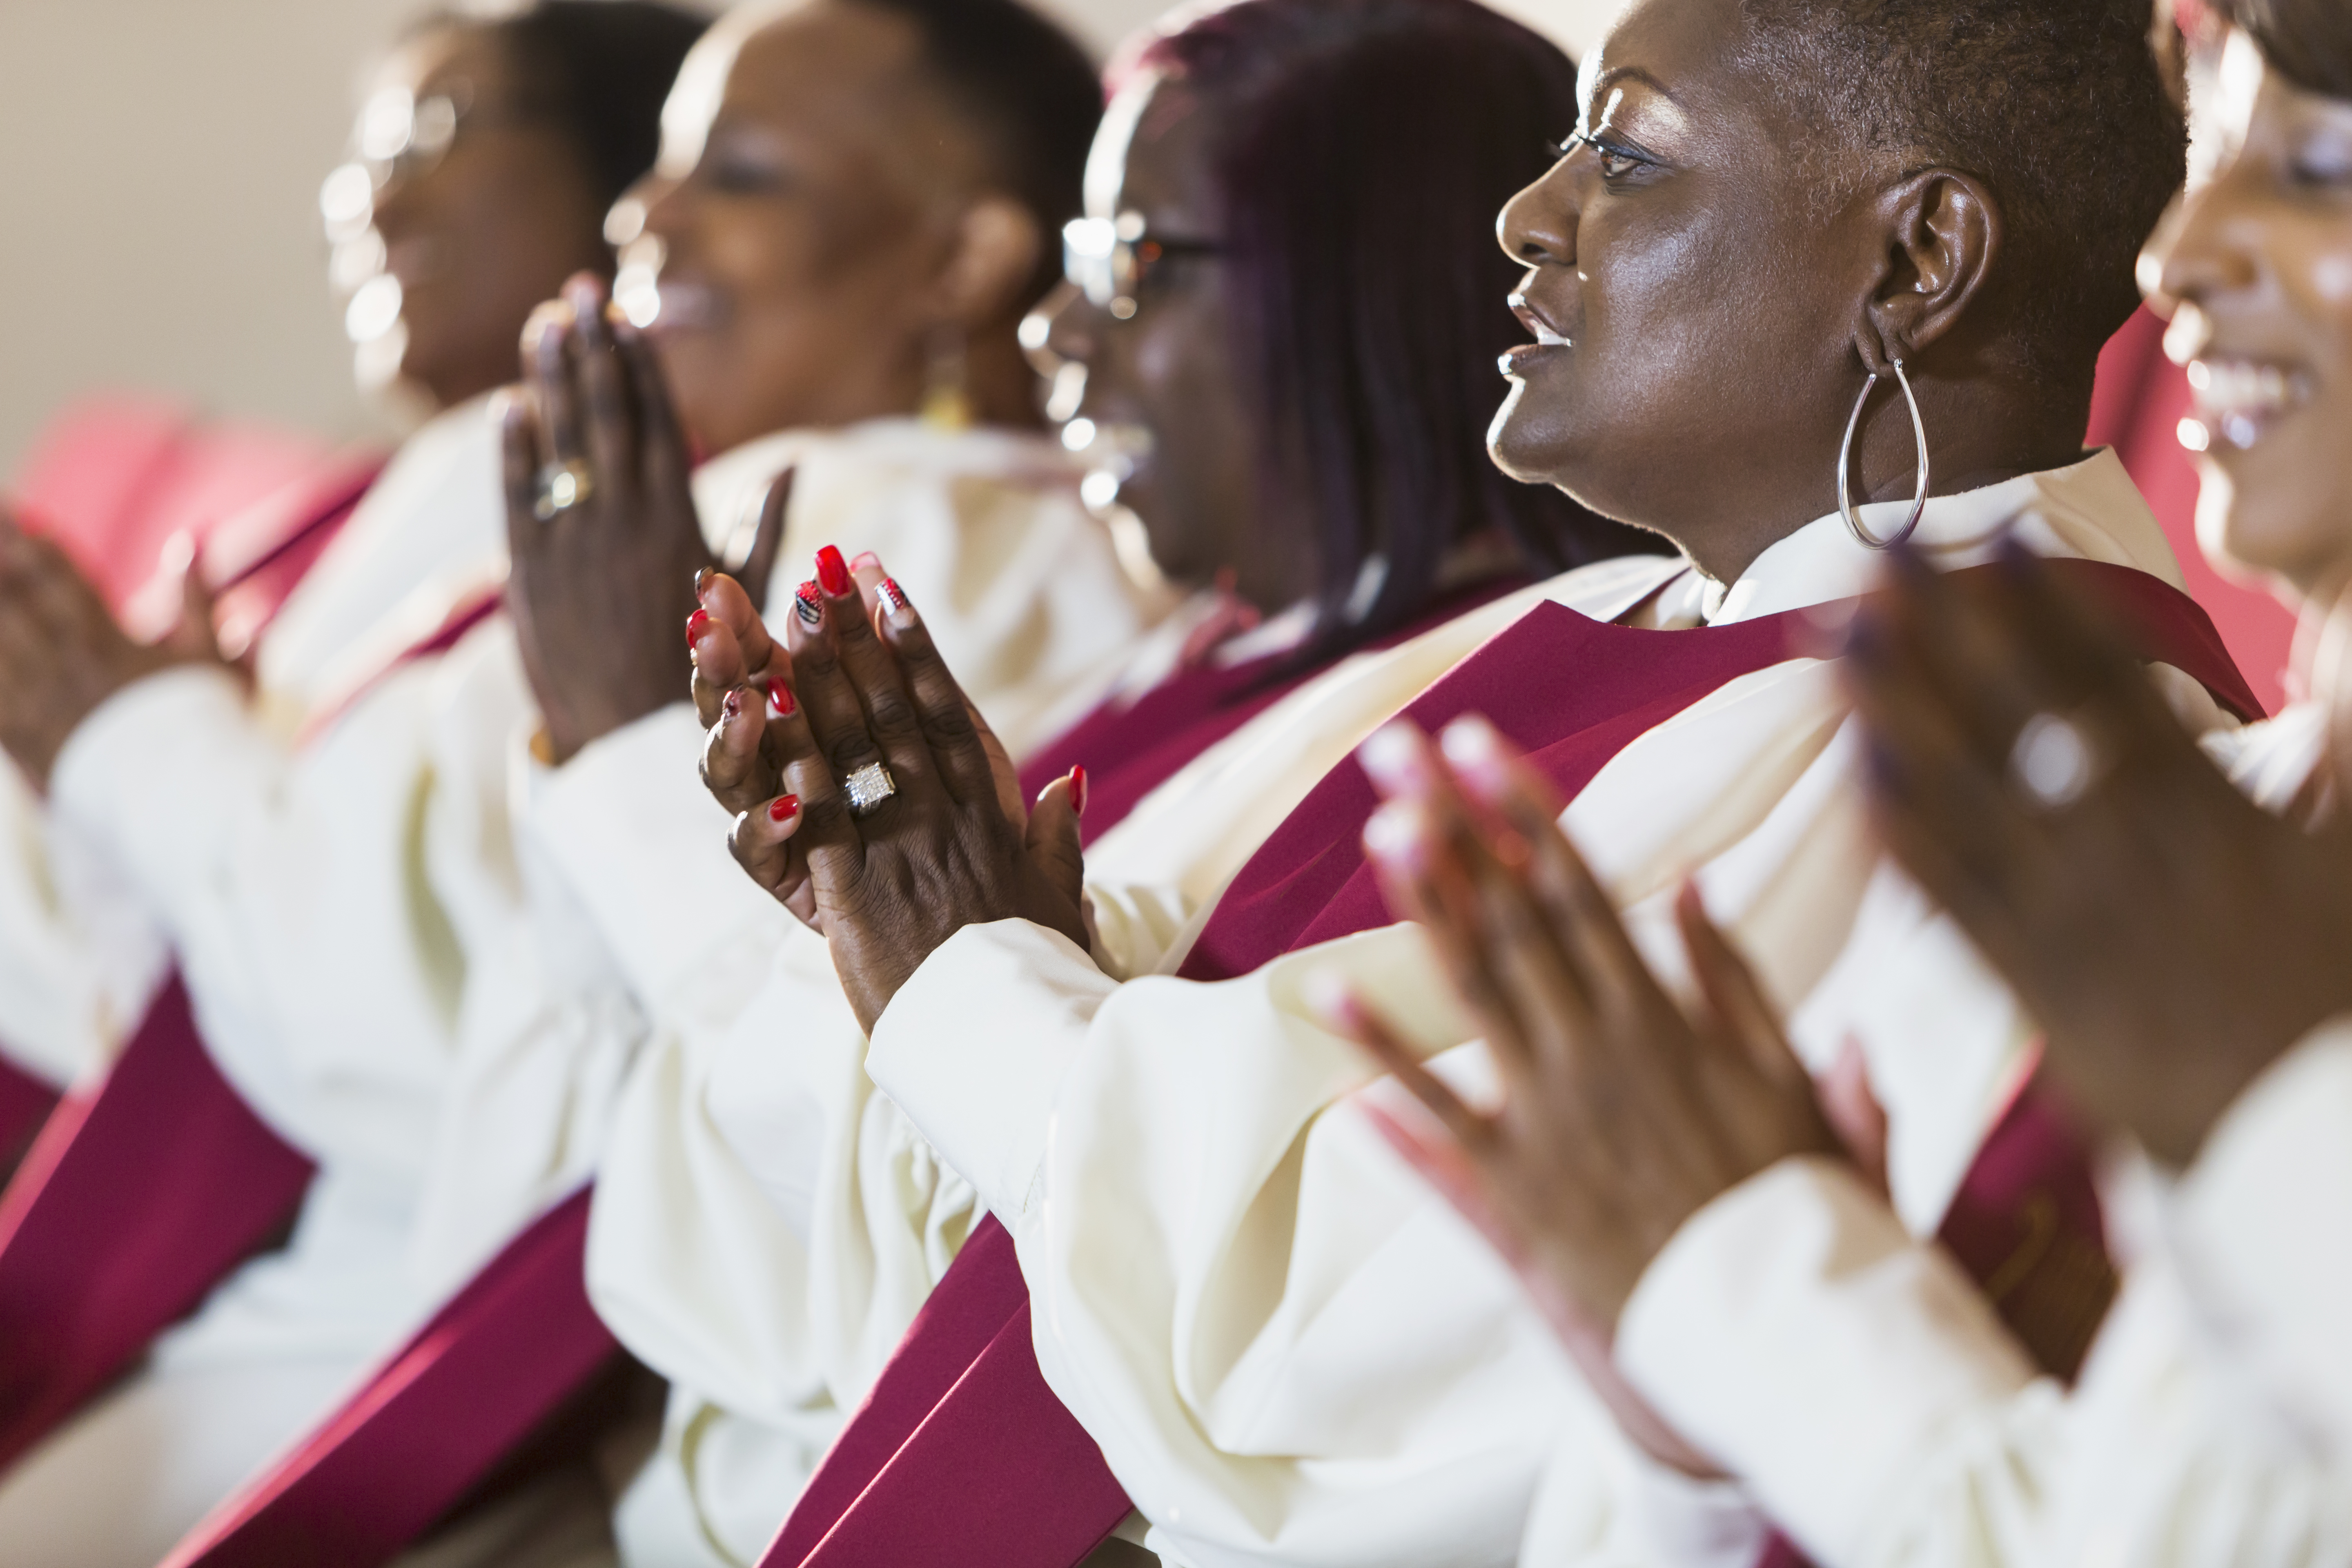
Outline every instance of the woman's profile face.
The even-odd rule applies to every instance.
[[[1707,565],[1703,542],[1733,509],[1760,497],[1797,497],[1801,522],[1833,505],[1836,442],[1861,377],[1853,368],[1853,301],[1867,297],[1869,281],[1822,243],[1834,221],[1813,212],[1761,84],[1743,78],[1736,55],[1741,26],[1738,0],[1643,0],[1582,64],[1583,142],[1507,205],[1497,226],[1505,250],[1529,268],[1511,303],[1537,340],[1504,356],[1510,391],[1490,430],[1491,455],[1515,478],[1554,483],[1598,512],[1664,531]]]
[[[815,2],[764,25],[740,43],[709,104],[681,103],[696,68],[691,61],[665,118],[666,145],[658,173],[625,204],[643,209],[643,237],[625,248],[620,302],[654,333],[686,425],[707,451],[718,452],[772,431],[914,412],[922,396],[928,331],[913,301],[938,271],[976,173],[967,134],[952,119],[919,64],[922,41],[914,25],[876,7]]]
[[[2247,38],[2234,35],[2227,46],[2212,121],[2201,129],[2220,138],[2220,166],[2159,228],[2142,258],[2142,280],[2171,317],[2167,353],[2187,367],[2195,404],[2182,440],[2200,454],[2200,541],[2208,552],[2282,580],[2301,598],[2328,595],[2352,577],[2352,458],[2344,437],[2352,427],[2352,103],[2302,89],[2268,67]]]
[[[531,310],[577,269],[605,269],[601,203],[583,162],[562,131],[531,99],[495,34],[463,26],[429,30],[395,53],[376,79],[361,119],[360,151],[371,161],[339,171],[325,197],[332,209],[339,182],[366,190],[371,163],[380,183],[354,208],[368,228],[339,248],[338,268],[352,299],[346,322],[359,349],[363,380],[381,381],[394,373],[444,407],[513,380],[518,339]]]
[[[1075,408],[1061,407],[1066,441],[1117,466],[1118,500],[1142,520],[1156,565],[1173,581],[1198,585],[1229,566],[1244,596],[1279,608],[1293,586],[1282,563],[1269,559],[1255,476],[1261,440],[1233,352],[1228,270],[1214,248],[1222,243],[1223,205],[1211,163],[1209,127],[1197,99],[1181,85],[1146,76],[1124,88],[1108,113],[1088,163],[1087,217],[1096,226],[1140,221],[1141,234],[1132,241],[1140,264],[1126,293],[1097,300],[1073,281],[1056,290],[1025,330],[1044,365],[1082,364],[1085,392]]]

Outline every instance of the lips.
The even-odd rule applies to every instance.
[[[2186,369],[2192,394],[2194,417],[2182,423],[2181,440],[2193,450],[2203,450],[2217,443],[2242,451],[2256,446],[2276,425],[2310,401],[2313,390],[2309,374],[2296,366],[2270,360],[2209,353],[2189,361]]]
[[[1505,352],[1498,360],[1498,369],[1506,378],[1517,379],[1535,363],[1554,351],[1572,348],[1572,340],[1554,320],[1523,293],[1514,293],[1507,301],[1514,314],[1536,336],[1533,343],[1518,345]]]

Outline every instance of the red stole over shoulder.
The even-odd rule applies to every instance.
[[[992,1215],[952,1265],[767,1553],[760,1568],[914,1568],[984,1562],[995,1568],[1070,1568],[1115,1528],[1130,1505],[1095,1447],[1042,1381],[1030,1338],[1026,1291],[1009,1237]],[[1720,627],[1660,632],[1608,626],[1546,602],[1496,636],[1403,710],[1426,730],[1469,712],[1484,712],[1571,799],[1630,741],[1732,680],[1805,652],[1809,617],[1796,611]],[[1375,796],[1352,761],[1328,773],[1237,875],[1180,973],[1202,980],[1244,974],[1286,952],[1388,923],[1391,918],[1361,855],[1360,832]],[[2034,1274],[2080,1259],[2081,1224],[2095,1225],[2095,1196],[2079,1156],[2039,1103],[2022,1096],[1990,1138],[1946,1225],[1956,1251],[1975,1269],[2013,1273],[2000,1306],[2035,1299]],[[2158,578],[2105,563],[2063,561],[2049,564],[2105,597],[2137,636],[2142,655],[2184,669],[2242,718],[2261,711],[2201,608]]]
[[[205,1056],[184,984],[170,975],[105,1079],[62,1100],[11,1068],[0,1078],[0,1142],[38,1131],[0,1194],[0,1469],[4,1469],[133,1359],[161,1329],[195,1306],[211,1286],[281,1227],[307,1186],[312,1165],[255,1118]],[[228,558],[215,587],[216,607],[242,642],[268,622],[352,513],[383,465],[366,455],[329,463],[215,531],[219,552]]]

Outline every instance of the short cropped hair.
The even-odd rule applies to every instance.
[[[2340,0],[2224,0],[2216,9],[2249,36],[2269,64],[2291,81],[2310,91],[2342,100],[2352,100],[2352,14]]]
[[[1504,394],[1496,357],[1527,336],[1506,304],[1519,270],[1494,242],[1496,212],[1550,164],[1550,142],[1577,119],[1575,68],[1555,45],[1473,0],[1239,0],[1150,42],[1134,61],[1183,82],[1210,124],[1238,366],[1262,430],[1260,488],[1273,504],[1311,527],[1320,578],[1318,631],[1307,652],[1321,657],[1410,623],[1436,598],[1444,558],[1457,542],[1487,530],[1507,536],[1530,571],[1548,574],[1632,550],[1643,536],[1594,516],[1552,487],[1515,482],[1486,458],[1486,430]]]
[[[1890,168],[1952,167],[1983,180],[2000,206],[2013,265],[2003,294],[2013,303],[2019,335],[2038,369],[2081,370],[2138,304],[2134,259],[2185,175],[2187,130],[2149,45],[2150,0],[1742,0],[1752,48],[1789,88],[1790,123],[1825,130],[1824,195],[1841,200]]]
[[[1059,236],[1066,222],[1081,215],[1084,165],[1105,104],[1101,85],[1087,51],[1064,29],[1018,0],[852,0],[909,21],[922,34],[924,67],[981,138],[989,175],[1037,218],[1044,238],[1039,265],[1023,307],[1041,297],[1062,275]]]
[[[540,0],[515,13],[483,21],[446,12],[436,21],[461,27],[478,26],[505,50],[531,95],[579,154],[602,208],[608,207],[652,165],[658,148],[661,109],[688,49],[708,26],[708,16],[651,0]]]

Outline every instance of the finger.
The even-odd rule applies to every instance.
[[[580,273],[566,281],[563,293],[572,323],[572,363],[583,435],[583,447],[597,484],[633,493],[639,483],[637,431],[624,372],[606,324],[604,285],[593,274]]]
[[[869,589],[869,609],[902,675],[927,749],[950,797],[964,805],[984,800],[998,793],[997,773],[991,762],[995,738],[939,653],[922,616],[895,580],[885,574],[877,576]]]
[[[1556,967],[1532,951],[1530,979],[1539,979],[1546,1005],[1562,1009],[1563,1024],[1583,1030],[1596,1013],[1630,1016],[1635,1008],[1658,1005],[1665,1000],[1613,905],[1557,821],[1561,808],[1549,786],[1483,716],[1467,715],[1450,723],[1439,737],[1439,752],[1445,768],[1465,796],[1485,809],[1474,824],[1483,853],[1501,878],[1519,889],[1513,902],[1525,908],[1512,918],[1533,920],[1560,960]]]
[[[1695,983],[1724,1040],[1738,1050],[1770,1086],[1811,1093],[1811,1078],[1786,1037],[1777,1010],[1765,994],[1749,963],[1708,916],[1696,880],[1685,880],[1675,900],[1675,921],[1688,956]]]
[[[688,619],[686,630],[692,665],[691,693],[699,722],[707,729],[718,722],[725,699],[748,686],[739,643],[730,630],[698,606]]]
[[[529,382],[539,409],[541,434],[546,444],[545,459],[552,464],[582,461],[585,442],[581,428],[582,412],[572,367],[572,313],[568,304],[559,300],[543,303],[534,314],[528,363]]]
[[[1529,1024],[1521,1017],[1514,989],[1503,980],[1500,947],[1487,928],[1487,912],[1454,844],[1438,828],[1429,802],[1402,797],[1383,804],[1368,820],[1363,835],[1363,847],[1392,910],[1423,928],[1455,990],[1475,1018],[1507,1083],[1519,1087],[1534,1079],[1553,1053],[1534,1050]]]
[[[2020,730],[2037,712],[2073,706],[2052,690],[2044,673],[2022,657],[2005,618],[1992,600],[2007,593],[2007,586],[1990,574],[1971,574],[1964,580],[1936,572],[1911,552],[1901,552],[1895,560],[1882,626],[1890,647],[1908,663],[1919,699],[1934,702],[1948,718],[1953,730],[1982,760],[2004,763]]]
[[[1420,1058],[1374,1010],[1365,1005],[1344,977],[1327,969],[1310,973],[1304,999],[1321,1023],[1332,1032],[1356,1043],[1434,1116],[1449,1135],[1466,1148],[1482,1149],[1491,1141],[1492,1129],[1487,1118],[1467,1106],[1447,1085],[1429,1072]]]
[[[737,687],[724,694],[716,721],[709,727],[700,771],[704,784],[721,805],[731,813],[740,813],[776,796],[782,789],[781,774],[764,745],[769,701],[745,688]]]
[[[705,571],[697,581],[697,602],[702,609],[730,632],[742,661],[741,679],[756,684],[789,675],[781,645],[776,643],[753,601],[740,582],[724,573]]]
[[[802,824],[803,815],[796,796],[787,795],[756,804],[739,814],[729,839],[730,852],[748,875],[780,901],[793,904],[807,877],[805,859],[793,842]]]
[[[800,822],[794,834],[812,877],[822,889],[845,888],[864,866],[864,838],[857,820],[852,816],[841,780],[856,770],[840,768],[846,749],[830,745],[810,720],[814,708],[808,682],[816,660],[798,665],[803,686],[797,689],[779,686],[762,718],[761,748],[764,763],[781,781],[781,788],[797,796]],[[819,671],[818,679],[835,679]]]
[[[541,531],[536,513],[536,477],[541,460],[541,438],[537,419],[528,401],[511,389],[499,393],[496,412],[500,433],[501,469],[511,556],[519,560],[530,553],[540,541]]]
[[[608,307],[603,313],[636,413],[640,459],[638,478],[649,493],[665,495],[688,483],[693,464],[688,440],[669,395],[665,373],[657,356],[639,328]],[[764,588],[773,559],[772,549],[761,569],[746,568],[746,579]],[[790,472],[779,479],[789,489]],[[777,500],[772,488],[771,504]]]
[[[793,673],[792,684],[805,725],[835,777],[845,780],[873,764],[886,765],[896,794],[874,806],[869,816],[884,827],[910,795],[939,787],[920,748],[907,746],[902,730],[895,750],[887,753],[871,727],[867,698],[841,656],[835,636],[844,622],[861,619],[855,597],[831,601],[813,579],[795,591],[785,644]],[[897,714],[901,721],[912,722],[902,704]]]
[[[1883,1197],[1888,1193],[1886,1153],[1888,1136],[1887,1118],[1870,1082],[1866,1058],[1857,1040],[1846,1039],[1834,1064],[1817,1084],[1817,1099],[1825,1121],[1860,1169]]]
[[[1074,766],[1069,773],[1046,784],[1029,814],[1024,837],[1031,858],[1055,888],[1074,905],[1084,896],[1084,875],[1080,822],[1085,806],[1087,780],[1084,766]]]
[[[865,710],[866,732],[882,752],[903,786],[920,790],[938,787],[941,778],[898,657],[877,634],[872,614],[838,549],[828,544],[816,552],[817,582],[834,648]]]

